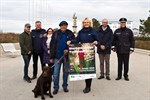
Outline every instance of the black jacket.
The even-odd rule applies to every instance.
[[[101,49],[99,45],[97,48],[97,53],[100,54],[110,54],[111,53],[111,49],[113,38],[113,33],[109,26],[108,25],[106,30],[101,29],[103,28],[102,27],[101,25],[98,30],[98,35],[101,45],[104,45],[106,49],[104,50]]]
[[[131,30],[128,28],[118,28],[120,29],[116,29],[115,33],[114,31],[114,36],[112,49],[115,49],[117,53],[122,54],[127,54],[131,51],[134,51],[135,42],[132,30]]]
[[[33,53],[43,53],[43,47],[42,49],[44,35],[46,31],[43,29],[35,30],[37,29],[33,30],[32,31],[31,33],[32,41]]]
[[[32,51],[32,44],[31,35],[26,32],[23,32],[23,33],[19,35],[19,42],[21,49],[21,54],[23,55],[28,54],[29,51],[33,52]]]
[[[56,59],[54,58],[60,59],[58,58],[57,57],[57,48],[60,42],[60,40],[62,36],[60,36],[61,34],[61,30],[58,30],[53,33],[50,45],[50,59]],[[67,39],[66,44],[67,42],[68,41],[74,39],[75,37],[73,32],[67,29],[66,31],[67,35]],[[68,49],[69,51],[69,48]]]

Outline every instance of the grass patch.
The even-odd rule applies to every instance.
[[[15,43],[19,42],[19,34],[13,33],[0,33],[0,43]]]

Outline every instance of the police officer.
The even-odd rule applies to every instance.
[[[114,37],[113,41],[112,50],[115,52],[116,51],[118,59],[118,78],[117,76],[116,80],[120,80],[122,77],[122,65],[124,65],[124,77],[126,81],[129,81],[128,75],[129,67],[129,58],[130,54],[134,51],[134,47],[135,43],[132,30],[131,30],[128,28],[126,26],[127,19],[125,18],[120,18],[120,28],[116,29],[114,33],[114,34],[113,38]]]

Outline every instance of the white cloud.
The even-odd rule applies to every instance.
[[[144,19],[148,17],[149,4],[149,0],[98,0],[50,0],[1,0],[1,6],[0,11],[1,11],[0,15],[1,19],[0,28],[1,28],[5,31],[10,31],[19,32],[23,31],[22,29],[23,25],[27,22],[31,22],[33,29],[34,27],[34,22],[37,20],[41,20],[43,23],[43,27],[47,29],[48,27],[52,27],[53,28],[58,27],[59,22],[63,20],[67,20],[69,24],[69,28],[72,29],[72,17],[74,12],[78,13],[77,14],[78,20],[78,31],[81,27],[81,21],[86,17],[92,18],[96,18],[100,21],[102,18],[106,18],[109,20],[117,20],[121,17],[127,17],[128,20],[130,20],[134,21],[134,27],[138,27],[139,23],[139,19]]]

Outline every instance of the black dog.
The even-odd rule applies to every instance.
[[[42,74],[40,76],[37,81],[37,83],[33,91],[32,89],[33,94],[34,92],[34,97],[36,98],[40,95],[41,95],[41,99],[44,100],[45,100],[44,94],[49,95],[51,99],[52,98],[53,98],[52,94],[51,93],[51,85],[52,79],[51,68],[49,67],[44,67],[43,70]],[[49,94],[46,92],[49,91]]]

